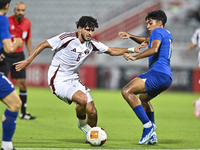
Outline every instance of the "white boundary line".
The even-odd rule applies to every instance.
[[[86,149],[88,148],[17,148],[17,150],[142,150],[140,149],[118,149],[110,148],[112,149],[104,148],[106,149],[102,148],[93,148],[95,149],[90,148]],[[200,149],[142,149],[145,150],[200,150]]]

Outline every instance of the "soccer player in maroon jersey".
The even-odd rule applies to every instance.
[[[11,36],[12,40],[17,37],[22,38],[23,42],[22,46],[15,50],[15,52],[11,54],[6,54],[8,53],[3,52],[4,57],[5,56],[4,60],[0,63],[0,72],[3,72],[5,76],[8,76],[9,71],[11,71],[11,78],[15,78],[19,87],[19,95],[22,102],[20,118],[22,119],[31,120],[35,119],[37,118],[30,115],[31,114],[26,112],[27,102],[27,92],[26,75],[26,71],[24,68],[23,70],[19,72],[15,71],[15,66],[13,66],[13,62],[24,60],[25,58],[24,51],[23,53],[24,44],[25,42],[28,51],[30,55],[32,50],[31,39],[31,23],[29,19],[24,17],[26,10],[26,5],[22,2],[20,2],[15,5],[14,11],[14,15],[13,15],[9,17],[10,29]]]
[[[188,47],[189,50],[193,50],[197,47],[200,48],[200,37],[199,39],[200,33],[200,28],[197,28],[193,34],[191,38],[191,42],[189,46]],[[196,118],[199,118],[200,112],[200,97],[198,100],[194,100],[193,102],[194,108],[194,114]],[[200,52],[199,50],[198,57],[199,66],[198,64],[199,68],[200,66]]]
[[[92,38],[93,35],[96,28],[98,28],[98,24],[96,19],[90,16],[82,16],[76,23],[77,31],[69,32],[64,32],[53,37],[40,43],[33,51],[29,57],[25,60],[18,62],[14,63],[16,71],[20,71],[30,64],[37,55],[42,51],[47,48],[51,48],[54,53],[48,72],[48,84],[53,94],[54,94],[61,100],[69,104],[73,102],[76,104],[75,109],[78,122],[78,127],[86,134],[91,128],[97,126],[97,111],[94,102],[90,93],[90,89],[84,85],[82,83],[79,78],[78,70],[91,55],[95,53],[100,54],[104,53],[113,56],[117,56],[122,55],[126,53],[140,52],[140,48],[143,48],[143,45],[140,45],[135,48],[123,48],[109,47],[99,41]]]

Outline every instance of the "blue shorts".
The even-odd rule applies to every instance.
[[[172,80],[170,76],[161,72],[155,71],[152,69],[147,72],[138,76],[139,78],[144,79],[145,83],[146,89],[147,94],[152,97],[152,98],[157,96],[159,94],[167,89],[168,89],[172,82]]]
[[[0,99],[4,98],[5,97],[15,90],[14,87],[14,85],[6,78],[8,77],[6,77],[0,73]]]

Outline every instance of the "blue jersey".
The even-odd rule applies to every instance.
[[[7,17],[3,15],[0,15],[0,53],[1,55],[1,51],[3,47],[3,45],[2,40],[11,38],[11,36],[9,30],[9,22]],[[6,78],[8,77],[6,77],[0,73],[0,99],[1,99],[8,95],[15,90],[13,84]]]
[[[156,71],[161,72],[168,75],[173,79],[171,70],[170,66],[170,62],[172,51],[172,36],[170,32],[165,29],[161,28],[157,28],[152,31],[149,41],[149,45],[148,46],[150,49],[152,41],[157,40],[161,41],[161,44],[159,49],[157,53],[149,57],[149,69],[152,69]]]
[[[9,27],[10,27],[8,18],[4,15],[0,15],[0,53],[3,47],[3,45],[2,40],[6,39],[11,38],[10,31],[9,32]]]

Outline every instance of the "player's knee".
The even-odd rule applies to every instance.
[[[80,97],[80,99],[81,99],[79,104],[81,105],[79,106],[86,107],[87,103],[87,95],[86,94],[82,94]]]
[[[16,101],[10,106],[9,107],[12,112],[18,112],[21,107],[22,103],[21,100],[18,100]]]
[[[128,88],[124,87],[121,92],[123,97],[126,99],[129,93],[129,92]]]

